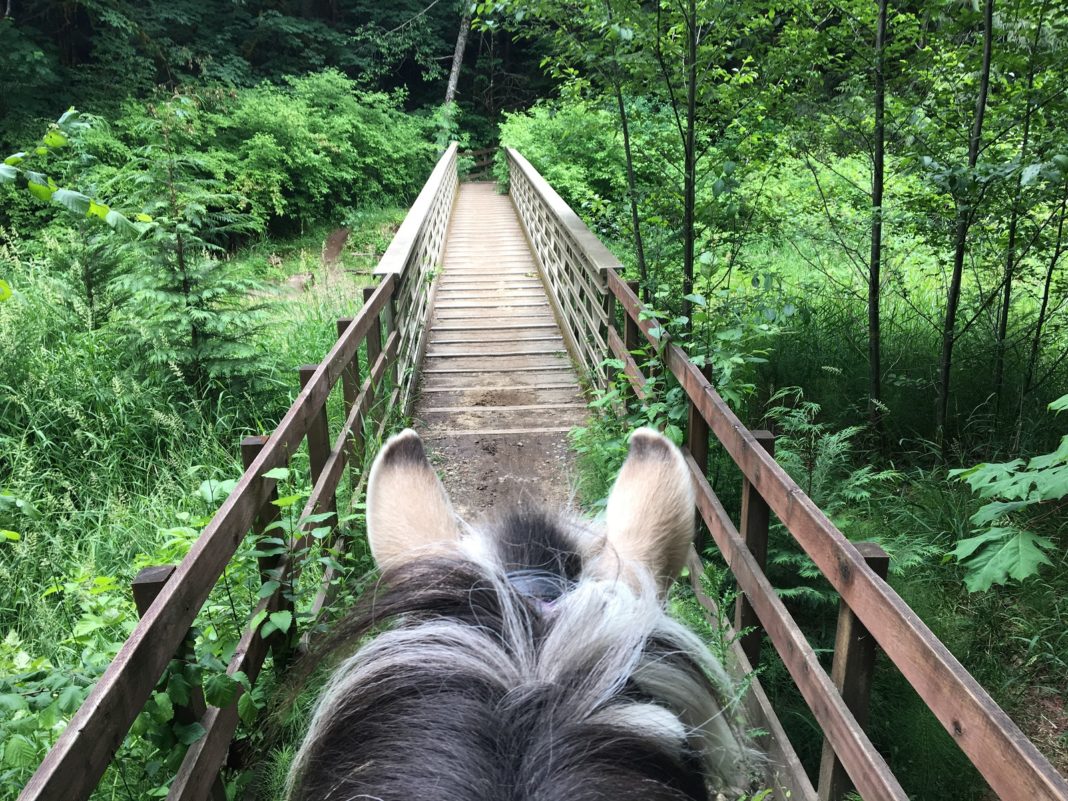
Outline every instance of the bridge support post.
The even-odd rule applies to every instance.
[[[709,425],[692,399],[688,403],[688,416],[686,440],[687,448],[703,476],[707,476],[708,471],[710,430]],[[695,545],[698,555],[702,554],[709,539],[708,530],[698,518],[697,539]],[[702,375],[710,382],[712,378],[712,369],[710,365],[706,365],[701,368]]]
[[[867,728],[871,687],[876,651],[875,640],[855,616],[844,601],[840,601],[839,612],[831,673],[831,679],[862,730]],[[854,787],[829,742],[824,739],[818,786],[818,801],[839,801]],[[868,565],[881,578],[886,579],[890,558],[878,544],[870,542],[854,543]]]
[[[132,582],[131,589],[139,617],[143,617],[176,569],[173,565],[145,567],[140,570]],[[174,705],[174,719],[183,726],[200,722],[207,711],[206,703],[201,686],[198,681],[189,688],[189,704]],[[193,638],[187,633],[175,658],[184,663],[195,663],[196,659]],[[215,775],[209,795],[210,801],[226,801],[227,797],[224,785],[219,777]]]
[[[624,318],[624,343],[628,352],[632,352],[640,347],[641,333],[636,321],[628,314]],[[640,289],[640,283],[637,281],[627,281],[628,288],[637,296]]]
[[[382,349],[382,338],[381,325],[378,316],[372,321],[366,337],[367,355],[367,366],[368,374],[373,373],[375,365]],[[367,303],[376,290],[376,286],[363,287],[363,295],[364,303]]]
[[[770,510],[767,503],[743,475],[741,503],[741,515],[740,534],[763,572],[766,567],[768,548],[768,536],[770,521]],[[734,626],[736,630],[755,629],[740,638],[740,644],[751,666],[755,669],[758,665],[763,634],[760,629],[760,620],[743,593],[736,601]],[[752,434],[765,451],[773,457],[775,450],[775,436],[766,430],[753,430]]]
[[[329,457],[331,449],[327,401],[323,405],[310,423],[307,434],[311,483],[313,488],[318,481]],[[338,525],[336,493],[331,493],[329,498],[325,499],[324,512],[332,512],[334,517],[330,524],[332,530],[336,530]],[[299,366],[300,383],[302,390],[306,387],[319,365],[312,364]]]
[[[279,519],[281,510],[272,502],[278,499],[277,489],[273,489],[265,500],[252,524],[252,531],[257,540],[265,535],[269,527]],[[281,674],[288,659],[295,639],[281,632],[276,632],[267,639],[274,654],[276,672]],[[268,441],[268,436],[256,435],[245,437],[241,442],[241,451],[243,466],[247,471]],[[279,579],[277,573],[281,558],[281,553],[257,558],[261,583]],[[280,610],[288,610],[294,613],[293,622],[290,632],[295,631],[296,617],[292,602],[282,596],[279,605]]]
[[[342,383],[345,415],[347,419],[359,395],[360,383],[360,371],[358,348],[351,361],[344,366],[341,377]],[[365,454],[365,442],[362,427],[358,428],[354,427],[346,442],[349,458],[349,468],[351,486],[355,487],[358,474],[362,471]],[[339,318],[336,323],[339,340],[351,322],[353,318]]]

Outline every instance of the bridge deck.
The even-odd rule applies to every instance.
[[[476,515],[506,500],[535,500],[555,504],[570,500],[570,462],[566,431],[585,420],[585,407],[574,371],[537,271],[535,260],[509,197],[497,193],[493,183],[465,183],[460,186],[447,236],[423,368],[420,372],[420,396],[415,408],[416,425],[443,470],[446,486],[460,514]]]

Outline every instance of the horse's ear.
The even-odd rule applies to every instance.
[[[641,428],[632,433],[628,455],[609,495],[606,511],[607,538],[610,549],[603,557],[602,571],[611,571],[612,549],[619,560],[616,575],[628,576],[627,564],[640,563],[649,569],[664,591],[681,570],[694,535],[694,512],[695,496],[689,471],[681,451],[666,437],[649,428]]]
[[[459,540],[459,526],[444,488],[427,458],[422,441],[414,430],[406,429],[388,440],[375,459],[369,478],[367,498],[367,535],[373,557],[380,568],[397,565],[425,553],[436,546],[449,548]]]

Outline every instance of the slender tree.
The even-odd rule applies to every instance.
[[[996,409],[1000,411],[1003,391],[1004,369],[1014,277],[1018,262],[1017,235],[1022,210],[1021,205],[1024,183],[1024,176],[1030,152],[1032,119],[1034,112],[1033,96],[1039,45],[1049,0],[1044,0],[1039,13],[1029,51],[1026,84],[1023,96],[1024,112],[1017,175],[1012,200],[1007,235],[1007,242],[1002,283],[1002,295],[998,318],[994,373],[994,390]]]
[[[871,196],[872,217],[868,283],[869,421],[876,430],[881,430],[882,414],[881,365],[881,320],[880,307],[882,252],[883,207],[885,156],[885,60],[884,56],[887,24],[888,0],[879,0],[875,39],[873,161]]]
[[[956,328],[968,241],[968,232],[976,216],[974,181],[968,180],[964,182],[967,189],[956,197],[956,221],[954,241],[954,255],[943,324],[936,410],[936,435],[943,450],[946,444],[945,429],[948,416],[951,386],[953,352],[958,336]],[[978,160],[989,91],[993,36],[993,0],[984,0],[983,10],[982,57],[975,111],[970,132],[967,160],[967,176],[973,178]]]
[[[468,35],[471,25],[471,13],[469,9],[463,13],[460,25],[452,60],[452,64],[448,80],[444,102],[447,105],[453,102],[455,98],[462,64],[464,57]]]

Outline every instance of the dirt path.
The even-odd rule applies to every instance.
[[[497,194],[492,183],[468,183],[461,185],[448,235],[415,412],[416,426],[430,448],[458,512],[471,519],[513,503],[567,504],[571,499],[573,463],[566,432],[586,419],[586,406],[520,224],[508,197]]]
[[[323,246],[321,258],[322,267],[328,275],[335,270],[350,233],[350,229],[342,227],[332,231],[325,241]]]

